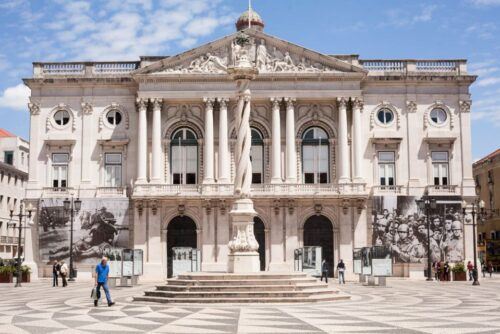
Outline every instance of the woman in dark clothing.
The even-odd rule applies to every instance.
[[[447,263],[446,261],[443,267],[443,280],[445,281],[449,281],[449,273],[450,269],[448,261]]]

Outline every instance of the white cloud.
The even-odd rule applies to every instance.
[[[401,9],[392,9],[386,12],[388,19],[379,25],[382,26],[409,26],[420,23],[428,22],[432,20],[434,14],[438,7],[437,5],[429,5],[425,6],[421,6],[420,10],[413,13],[409,11]]]
[[[470,34],[478,37],[482,39],[490,39],[494,37],[497,29],[497,26],[493,23],[478,23],[471,25],[465,30],[466,34]]]
[[[500,5],[500,0],[470,0],[471,3],[478,6],[493,6]]]
[[[24,0],[2,0],[2,2],[0,4],[0,9],[12,9],[20,6],[26,3],[28,1]]]
[[[5,108],[19,110],[26,110],[27,108],[28,99],[30,94],[30,89],[23,84],[19,84],[16,86],[6,88],[0,97],[0,107]]]
[[[482,79],[477,82],[477,86],[482,87],[490,86],[493,85],[500,84],[500,77],[490,77],[488,78]]]

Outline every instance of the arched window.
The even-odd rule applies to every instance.
[[[252,128],[251,131],[251,142],[252,142],[250,155],[252,166],[252,184],[263,184],[264,156],[264,152],[263,137],[259,130]]]
[[[173,133],[171,143],[171,166],[172,184],[197,184],[198,164],[198,142],[194,131],[188,128],[181,128]]]
[[[314,127],[306,130],[303,135],[302,146],[302,155],[303,177],[304,183],[314,184],[321,183],[329,183],[329,142],[327,133],[322,129],[318,127]]]

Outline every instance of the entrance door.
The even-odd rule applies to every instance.
[[[177,216],[168,224],[167,229],[167,277],[172,277],[173,259],[174,253],[173,248],[185,247],[197,249],[197,240],[196,225],[194,221],[190,218],[186,216]]]
[[[334,271],[334,257],[333,230],[333,226],[329,219],[321,215],[319,216],[312,216],[304,224],[303,234],[304,247],[311,246],[318,246],[322,248],[322,258],[325,259],[329,266],[329,275],[333,277]]]
[[[264,224],[260,218],[256,217],[254,219],[254,231],[255,237],[259,245],[259,249],[258,249],[260,264],[260,269],[261,271],[265,271],[266,265],[266,260],[265,255],[266,251],[265,234],[265,228]]]

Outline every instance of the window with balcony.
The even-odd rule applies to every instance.
[[[171,142],[171,178],[173,184],[197,184],[198,164],[198,142],[195,134],[190,128],[182,128],[174,132]]]
[[[252,142],[250,155],[252,167],[252,184],[263,184],[264,156],[264,146],[263,137],[259,130],[252,128],[251,131],[251,142]]]
[[[433,181],[435,186],[445,186],[449,185],[449,157],[448,152],[441,152],[433,151],[431,155],[433,170]]]
[[[68,175],[69,153],[54,153],[52,156],[52,187],[56,189],[65,188],[68,186]]]
[[[13,165],[14,161],[14,152],[12,151],[4,151],[4,161],[6,164]]]
[[[382,151],[378,153],[379,178],[379,185],[383,187],[388,187],[395,186],[395,152],[391,151]]]
[[[318,127],[314,127],[305,131],[302,140],[302,155],[303,177],[304,183],[312,184],[327,183],[329,182],[329,140],[326,131]]]
[[[122,187],[122,153],[105,153],[105,187]]]

